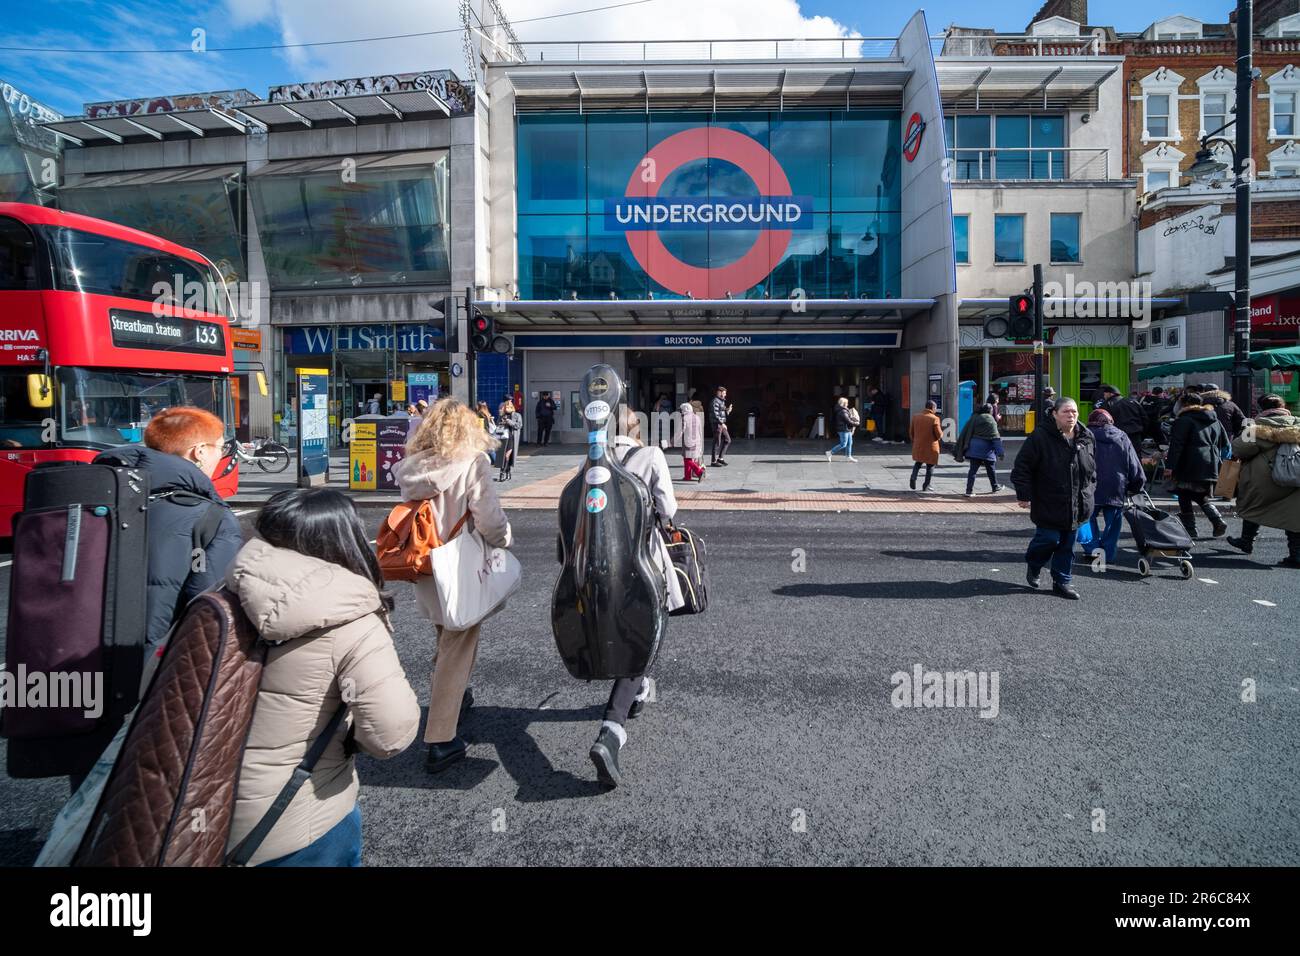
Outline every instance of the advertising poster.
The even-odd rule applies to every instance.
[[[377,427],[375,422],[354,422],[352,429],[352,440],[349,445],[349,467],[348,482],[350,490],[374,490],[377,486],[376,482],[377,476]]]
[[[329,417],[328,398],[329,376],[328,370],[308,369],[298,369],[298,390],[300,401],[298,437],[298,486],[303,487],[325,484],[328,480],[329,452]]]
[[[436,372],[409,373],[407,378],[408,396],[408,401],[414,403],[422,399],[431,404],[437,400],[439,388],[439,378]]]
[[[378,423],[377,453],[378,457],[378,490],[395,490],[398,486],[392,472],[393,467],[405,457],[405,447],[409,432],[411,420],[405,417],[387,419]]]

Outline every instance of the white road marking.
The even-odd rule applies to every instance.
[[[1,562],[0,563],[0,567],[8,567],[13,563],[11,559]]]
[[[1218,584],[1217,580],[1205,578],[1198,578],[1198,580],[1205,584],[1212,585]]]
[[[1254,599],[1254,603],[1267,607],[1275,607],[1278,606],[1274,603],[1266,600],[1258,599]]]

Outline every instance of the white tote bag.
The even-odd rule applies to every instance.
[[[520,586],[522,569],[518,560],[509,550],[488,547],[479,533],[475,531],[463,531],[450,541],[430,551],[432,575],[416,582],[417,598],[433,621],[451,630],[463,631],[481,622],[502,608],[506,600]]]

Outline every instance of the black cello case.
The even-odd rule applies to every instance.
[[[585,374],[581,391],[584,419],[588,434],[588,453],[582,467],[561,493],[559,508],[559,557],[563,565],[552,593],[552,629],[560,655],[570,675],[582,680],[642,676],[656,657],[667,624],[666,579],[653,560],[654,515],[651,495],[645,483],[625,469],[613,453],[607,428],[611,414],[616,414],[623,386],[613,367],[597,364]]]

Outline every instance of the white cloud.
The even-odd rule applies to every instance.
[[[522,21],[609,4],[612,0],[503,0],[502,4],[521,41],[539,41],[841,37],[849,34],[844,26],[825,16],[804,17],[796,0],[656,0],[635,6],[530,22]],[[250,0],[226,0],[233,22],[274,22],[285,43],[410,33],[453,28],[459,25],[456,0],[428,4],[427,0],[390,0],[384,3],[348,2],[321,3],[317,0],[277,0],[272,4]],[[447,68],[466,74],[460,31],[430,37],[296,49],[280,54],[298,81]],[[475,10],[484,21],[491,22],[490,7],[475,0]]]

